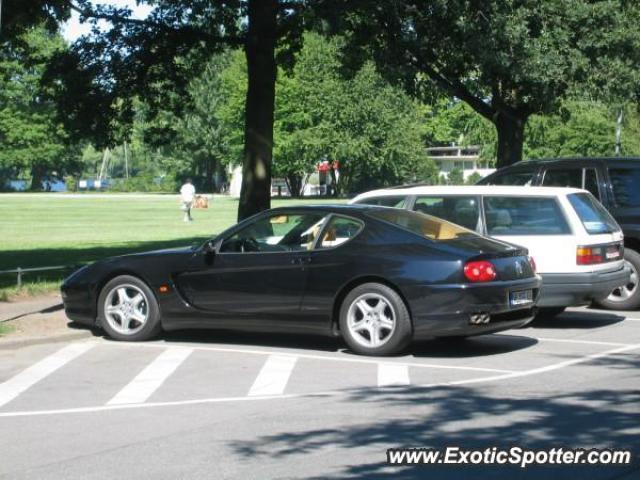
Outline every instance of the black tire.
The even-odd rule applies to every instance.
[[[350,349],[359,354],[379,356],[390,355],[400,353],[412,340],[412,324],[408,309],[404,301],[396,291],[386,285],[377,283],[366,283],[356,287],[347,294],[341,305],[339,315],[340,333]],[[392,309],[395,316],[395,326],[387,335],[383,344],[376,347],[366,346],[359,342],[349,328],[348,319],[349,310],[357,299],[369,293],[383,298]]]
[[[160,311],[156,298],[154,294],[145,282],[136,277],[128,275],[123,275],[114,278],[107,283],[102,289],[98,299],[97,307],[99,324],[111,339],[123,341],[145,341],[154,338],[161,332]],[[145,309],[147,316],[146,320],[138,330],[131,333],[122,333],[115,329],[107,318],[106,311],[106,302],[110,293],[124,286],[134,287],[141,291],[144,295],[144,299]]]
[[[536,316],[536,318],[552,318],[557,316],[563,313],[566,309],[566,307],[540,307]]]
[[[620,298],[612,301],[613,295],[593,303],[605,309],[621,311],[628,310],[634,310],[640,308],[640,285],[636,284],[632,294],[628,297],[624,299]],[[640,269],[640,253],[625,247],[624,256],[625,261],[629,263],[636,273],[636,279]]]

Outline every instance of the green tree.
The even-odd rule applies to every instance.
[[[424,140],[426,109],[397,88],[390,86],[378,73],[372,63],[367,63],[351,78],[342,78],[340,52],[342,39],[328,39],[315,34],[307,34],[292,71],[281,69],[278,75],[275,120],[274,174],[286,178],[294,196],[300,193],[304,176],[313,171],[321,160],[338,161],[340,165],[339,186],[347,192],[417,180],[418,170],[422,176],[435,176],[435,165],[426,155]],[[242,88],[243,82],[237,80],[243,68],[237,59],[229,68],[233,75],[223,72],[226,100],[223,104],[222,118],[228,119],[228,132],[238,128],[238,118],[242,117],[230,77],[235,79],[236,89]],[[229,138],[238,138],[230,133]]]
[[[571,156],[613,156],[615,149],[615,138],[616,114],[614,110],[598,102],[572,100],[564,103],[560,114],[548,116],[533,116],[527,126],[524,150],[527,157],[532,158],[537,158]],[[640,139],[637,134],[637,118],[632,109],[628,107],[625,123],[622,134],[622,154],[627,155],[640,155]]]
[[[41,189],[43,180],[51,175],[61,178],[68,172],[77,168],[78,150],[69,143],[69,137],[62,125],[56,118],[55,106],[48,99],[48,92],[41,85],[41,80],[48,61],[57,53],[65,48],[62,38],[40,26],[29,28],[12,42],[6,42],[0,45],[0,145],[0,168],[8,174],[19,175],[29,172],[31,179],[31,189],[36,190]]]
[[[437,0],[426,2],[419,0],[315,0],[316,12],[338,32],[350,34],[349,52],[359,52],[354,46],[363,46],[392,79],[403,82],[410,91],[419,95],[421,79],[428,78],[452,96],[463,101],[495,126],[497,134],[497,167],[507,165],[522,159],[525,127],[530,115],[554,113],[573,90],[588,89],[594,94],[608,98],[628,98],[638,91],[640,44],[640,5],[623,0]]]
[[[148,0],[154,7],[148,17],[143,20],[132,18],[130,9],[102,5],[94,6],[87,0],[69,2],[71,8],[80,12],[81,18],[92,22],[107,21],[111,27],[103,31],[96,29],[91,36],[81,38],[74,44],[70,53],[60,58],[50,74],[54,85],[59,85],[60,109],[77,136],[91,136],[99,146],[120,144],[118,126],[131,124],[134,117],[133,99],[139,97],[149,106],[151,112],[170,108],[180,112],[187,97],[190,80],[197,76],[212,54],[230,46],[242,47],[247,61],[247,81],[243,138],[243,181],[237,218],[242,219],[270,206],[270,194],[275,88],[277,60],[285,63],[297,46],[302,26],[300,13],[305,2],[282,0],[235,0],[220,2],[205,0]]]

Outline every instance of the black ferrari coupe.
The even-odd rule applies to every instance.
[[[199,246],[112,257],[84,267],[67,277],[61,289],[67,317],[78,322],[102,327],[111,338],[136,342],[152,338],[161,331],[188,328],[223,328],[275,332],[302,332],[340,335],[354,352],[376,355],[393,354],[403,349],[413,338],[478,335],[526,325],[534,316],[541,281],[525,249],[482,236],[446,221],[419,213],[397,209],[358,205],[327,205],[272,209],[253,216]]]

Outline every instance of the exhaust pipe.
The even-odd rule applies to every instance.
[[[476,313],[470,314],[469,319],[469,323],[472,325],[477,325],[488,324],[490,321],[490,313],[480,312]]]

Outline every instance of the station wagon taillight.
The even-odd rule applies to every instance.
[[[603,263],[618,260],[622,258],[622,245],[618,242],[613,244],[594,246],[581,246],[577,247],[576,258],[577,265],[590,265]]]
[[[465,264],[464,269],[464,274],[467,279],[472,282],[488,282],[494,280],[497,276],[495,266],[491,262],[485,261],[473,261]]]
[[[587,265],[598,264],[603,262],[603,257],[601,253],[599,247],[578,247],[577,249],[576,260],[578,265]]]
[[[534,274],[537,272],[537,266],[535,261],[533,257],[531,256],[528,257],[529,261],[530,265],[531,265],[532,271]]]

